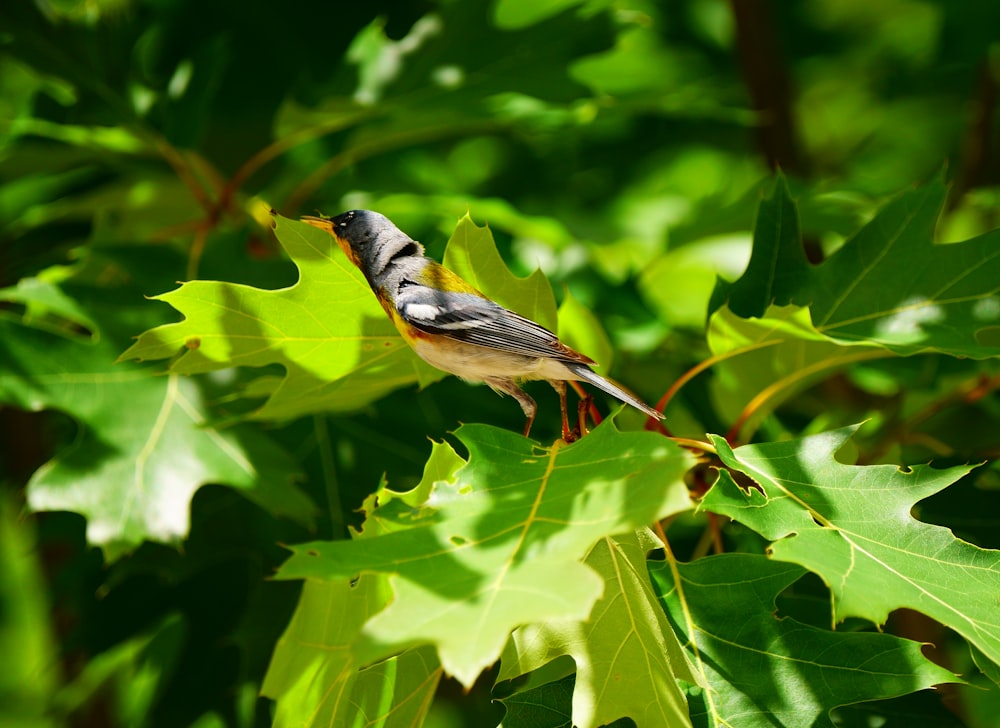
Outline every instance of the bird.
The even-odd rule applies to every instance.
[[[303,216],[301,221],[330,233],[347,258],[359,268],[382,307],[403,338],[426,363],[469,382],[483,382],[498,393],[512,396],[519,404],[526,419],[523,436],[528,437],[537,412],[536,402],[518,384],[530,380],[547,380],[559,394],[564,440],[571,439],[566,409],[566,381],[585,381],[656,420],[662,420],[664,415],[592,369],[594,360],[562,343],[555,334],[539,324],[504,307],[425,254],[424,246],[402,231],[384,215],[368,210],[350,210],[333,217]]]

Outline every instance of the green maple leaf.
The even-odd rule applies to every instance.
[[[261,692],[277,701],[275,726],[311,726],[348,725],[371,726],[419,725],[428,708],[443,670],[429,647],[406,650],[385,660],[385,652],[364,637],[362,630],[366,622],[389,604],[393,595],[386,575],[366,574],[355,581],[307,579],[292,620],[277,644]],[[410,491],[394,492],[383,484],[365,499],[362,510],[368,514],[363,532],[355,533],[358,538],[369,539],[415,526],[413,517],[432,494],[436,481],[449,479],[465,462],[447,444],[435,442],[420,483]]]
[[[57,409],[75,418],[80,432],[74,444],[33,474],[27,488],[27,503],[35,510],[69,510],[86,516],[88,540],[113,556],[137,546],[145,539],[170,542],[183,538],[188,533],[190,500],[196,490],[206,482],[230,485],[271,512],[310,524],[315,508],[303,493],[290,485],[297,471],[289,456],[261,433],[241,426],[220,431],[206,425],[210,417],[197,384],[174,376],[155,376],[137,365],[113,363],[120,346],[107,333],[114,326],[90,305],[86,319],[93,328],[91,337],[79,337],[31,327],[10,319],[0,319],[0,400],[31,410]],[[92,291],[93,301],[105,294]]]
[[[935,351],[982,359],[1000,354],[1000,231],[994,231],[960,243],[934,244],[934,231],[947,191],[940,179],[902,194],[882,208],[875,217],[823,263],[813,268],[806,260],[799,238],[797,213],[783,179],[779,179],[771,196],[761,201],[750,262],[743,276],[733,284],[720,283],[713,297],[716,308],[727,299],[730,308],[741,317],[761,317],[771,304],[808,306],[815,330],[837,341],[875,343],[899,354]]]
[[[682,475],[691,465],[692,457],[664,438],[648,433],[619,433],[609,421],[575,444],[545,448],[516,434],[482,425],[464,425],[456,434],[470,453],[467,461],[447,480],[438,482],[425,503],[416,509],[397,497],[388,501],[388,517],[380,518],[381,504],[365,521],[377,524],[374,535],[345,542],[319,542],[296,546],[278,577],[341,581],[362,574],[385,574],[394,594],[391,603],[366,622],[362,634],[374,646],[366,653],[371,660],[415,645],[434,644],[444,669],[467,686],[499,657],[511,631],[519,626],[558,618],[585,620],[603,591],[603,580],[581,561],[600,538],[625,532],[690,507]]]
[[[61,331],[60,324],[69,323],[93,336],[99,327],[81,305],[62,290],[54,279],[69,275],[69,271],[65,269],[49,269],[37,277],[20,279],[15,287],[0,290],[0,301],[6,301],[24,306],[23,323],[38,328],[45,328],[48,324],[57,332]]]
[[[577,299],[567,290],[558,311],[559,329],[561,340],[575,350],[586,353],[597,363],[593,368],[599,372],[606,373],[611,367],[614,354],[613,345],[593,312]]]
[[[307,580],[292,620],[277,644],[261,692],[277,701],[274,725],[278,728],[289,726],[420,726],[428,710],[442,671],[431,649],[427,647],[409,650],[366,667],[369,658],[360,635],[364,624],[373,614],[384,608],[391,596],[386,577],[368,575],[355,582]]]
[[[783,176],[779,176],[771,195],[762,199],[757,209],[750,260],[741,277],[732,283],[719,280],[713,295],[713,311],[724,303],[728,303],[728,308],[742,318],[761,317],[771,305],[784,306],[795,304],[806,307],[810,302],[808,292],[813,270],[805,256],[801,240],[796,207],[790,196]]]
[[[563,655],[572,657],[576,665],[576,678],[572,698],[572,725],[584,728],[603,725],[624,717],[631,718],[638,727],[662,728],[690,725],[686,700],[677,679],[693,684],[697,682],[673,631],[657,601],[647,570],[646,553],[661,545],[647,529],[635,533],[599,541],[588,555],[585,563],[601,575],[605,583],[603,593],[586,620],[554,620],[522,627],[515,631],[501,659],[500,681],[511,679],[540,668]]]
[[[430,708],[443,671],[432,647],[426,646],[406,650],[399,655],[376,663],[360,671],[352,693],[351,704],[353,723],[347,724],[363,728],[409,728],[423,725]]]
[[[443,259],[443,264],[479,290],[485,293],[498,303],[531,319],[553,331],[557,331],[557,310],[552,289],[542,271],[537,269],[530,275],[522,279],[510,272],[499,253],[487,226],[479,229],[466,214],[460,221],[447,245]]]
[[[778,725],[790,728],[834,725],[827,714],[833,708],[850,703],[897,696],[957,679],[952,673],[928,661],[921,653],[921,644],[888,635],[871,633],[834,633],[806,625],[789,618],[775,618],[775,600],[779,593],[803,575],[803,568],[748,554],[728,554],[705,558],[689,563],[665,562],[652,567],[651,572],[673,626],[686,637],[688,651],[708,688],[690,691],[691,717],[698,726]]]
[[[702,507],[738,520],[774,542],[769,550],[773,558],[800,564],[820,575],[832,591],[834,622],[855,615],[881,625],[892,610],[905,607],[920,611],[961,634],[993,662],[1000,662],[1000,609],[996,597],[1000,592],[1000,552],[981,549],[956,538],[949,529],[919,522],[909,514],[916,503],[946,487],[971,470],[967,465],[939,470],[923,465],[904,470],[891,465],[861,467],[837,462],[833,456],[857,428],[846,428],[793,441],[744,446],[733,450],[721,437],[711,437],[724,464],[750,477],[762,490],[743,491],[725,469],[702,502]]]
[[[250,286],[212,281],[192,281],[155,299],[168,302],[186,316],[182,322],[164,325],[143,333],[120,358],[146,360],[174,357],[178,352],[185,352],[170,364],[171,373],[196,374],[230,367],[281,364],[287,372],[284,378],[269,377],[248,392],[255,396],[268,395],[267,401],[253,416],[260,418],[289,418],[317,411],[341,411],[357,408],[395,388],[421,380],[430,382],[436,375],[413,354],[384,313],[358,270],[343,257],[331,235],[300,222],[277,218],[276,235],[299,269],[300,277],[296,285],[273,292]]]
[[[330,234],[306,224],[278,217],[275,233],[299,271],[299,280],[293,286],[275,291],[216,281],[190,281],[174,291],[156,297],[184,314],[185,320],[146,331],[120,358],[146,360],[165,359],[184,352],[170,363],[169,372],[180,374],[204,373],[234,366],[261,367],[277,363],[285,369],[284,377],[262,376],[246,389],[245,396],[268,398],[252,416],[259,419],[285,419],[322,411],[352,411],[395,389],[417,383],[424,386],[446,375],[421,361],[399,335],[358,269],[346,260]],[[477,227],[467,215],[460,220],[446,250],[445,259],[461,275],[506,306],[552,327],[556,319],[553,293],[539,272],[525,280],[515,278],[503,265],[488,228]]]
[[[575,684],[575,677],[571,674],[560,679],[529,687],[501,700],[506,711],[503,725],[520,726],[529,726],[533,728],[573,728],[572,711],[571,703]]]

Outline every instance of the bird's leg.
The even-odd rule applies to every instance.
[[[567,405],[566,382],[559,380],[553,380],[549,384],[557,391],[560,400],[562,435],[562,439],[569,444],[577,439],[569,428],[567,409]]]
[[[593,404],[591,393],[586,393],[584,397],[578,402],[578,414],[579,432],[581,438],[589,432],[587,428],[587,416]]]
[[[569,383],[581,398],[587,404],[587,408],[591,419],[595,426],[600,424],[602,420],[600,413],[594,404],[592,395],[586,390],[582,386],[578,381],[570,381]]]
[[[522,389],[512,379],[496,378],[488,378],[483,380],[486,384],[499,393],[505,393],[510,395],[519,403],[526,418],[526,423],[523,435],[528,438],[536,414],[537,408],[536,402]]]

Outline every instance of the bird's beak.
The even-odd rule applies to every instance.
[[[334,238],[339,246],[346,256],[354,265],[359,266],[359,260],[348,242],[336,233],[332,220],[315,216],[301,216],[301,221],[331,234]]]
[[[314,216],[302,216],[300,220],[314,227],[333,233],[332,221],[325,218]]]

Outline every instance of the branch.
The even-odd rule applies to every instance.
[[[771,3],[767,0],[730,0],[735,26],[736,40],[744,78],[750,96],[752,107],[758,112],[757,141],[771,169],[781,169],[797,175],[807,174],[806,165],[798,147],[793,115],[790,84],[785,64],[779,54],[779,41],[776,34]]]
[[[1000,88],[990,63],[987,58],[980,64],[978,81],[976,89],[976,97],[973,101],[967,130],[964,137],[959,165],[956,171],[954,186],[948,202],[948,209],[954,209],[968,191],[975,187],[996,180],[991,180],[993,150],[992,140],[997,102],[1000,97]]]

